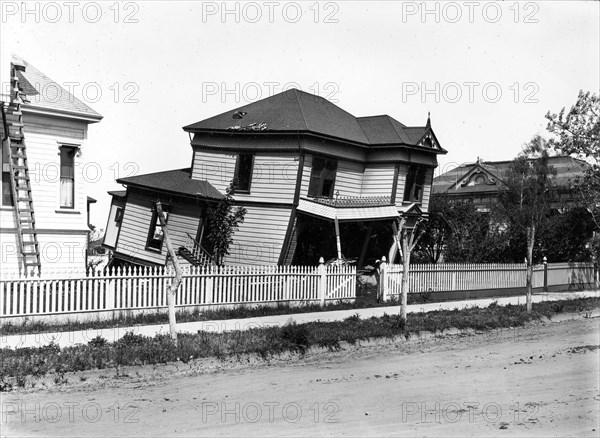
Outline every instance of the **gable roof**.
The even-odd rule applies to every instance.
[[[430,130],[430,126],[409,128],[388,115],[356,117],[324,98],[296,89],[291,89],[184,127],[186,132],[253,132],[312,133],[343,140],[362,146],[383,145],[403,145],[418,146],[418,142]],[[445,153],[445,149],[437,148],[433,152]]]
[[[117,183],[172,193],[181,195],[213,199],[222,199],[224,196],[213,186],[208,182],[204,180],[196,180],[191,178],[191,168],[186,168],[140,175],[118,179]]]
[[[483,172],[493,176],[502,184],[502,181],[506,176],[513,161],[508,159],[507,161],[481,162],[463,164],[433,179],[433,193],[458,192],[493,192],[498,190],[498,185],[478,185],[461,187],[456,185],[476,171],[478,168]],[[578,176],[582,176],[583,172],[590,166],[587,162],[568,156],[553,156],[549,158],[549,165],[555,169],[557,174],[549,176],[552,182],[555,186],[562,186],[566,187],[570,185],[570,180]]]
[[[24,66],[25,70],[16,69],[16,75],[21,86],[30,103],[23,103],[23,110],[34,109],[57,112],[84,118],[91,122],[95,122],[102,119],[101,115],[66,90],[58,83],[47,76],[25,60],[14,58],[13,64]]]

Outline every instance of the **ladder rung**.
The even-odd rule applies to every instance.
[[[37,245],[35,246],[39,245],[38,242],[23,242],[23,245]]]
[[[23,223],[33,223],[31,224],[35,223],[35,220],[33,219],[20,219],[20,222]]]
[[[23,252],[23,255],[26,256],[38,256],[39,254],[40,253],[36,251],[34,252]]]
[[[29,167],[25,166],[19,166],[13,165],[13,169],[26,169]]]
[[[24,176],[20,175],[13,177],[16,179],[23,180],[30,180],[29,176],[25,175]]]
[[[17,201],[20,202],[32,202],[34,201],[30,198],[17,198]]]
[[[37,234],[37,231],[33,229],[23,229],[25,230],[21,230],[21,234]]]
[[[38,267],[42,265],[38,262],[33,262],[35,263],[27,262],[27,260],[24,264],[26,265],[24,266],[38,266]]]
[[[35,211],[32,209],[19,209],[19,213],[32,213]]]

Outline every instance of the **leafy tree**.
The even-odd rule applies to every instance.
[[[547,113],[546,117],[549,121],[547,128],[548,131],[558,136],[558,138],[550,140],[550,145],[562,153],[570,155],[575,154],[580,157],[593,159],[596,164],[600,156],[600,96],[592,93],[580,90],[577,101],[565,115],[565,107],[557,114]]]
[[[589,162],[593,165],[585,171],[584,177],[574,180],[574,188],[580,195],[584,205],[591,213],[597,229],[600,229],[600,166],[600,96],[589,92],[580,91],[576,102],[566,114],[564,108],[557,114],[547,113],[546,117],[549,121],[547,130],[557,136],[550,140],[550,145],[556,150],[564,154],[574,155]]]
[[[219,202],[215,209],[213,214],[208,218],[207,225],[208,232],[206,237],[209,247],[213,249],[214,258],[217,265],[221,265],[225,256],[229,254],[229,250],[230,246],[233,242],[233,235],[243,222],[247,211],[242,205],[234,209],[234,196],[237,185],[237,181],[234,179],[227,188],[225,197]]]
[[[447,195],[433,195],[431,199],[429,207],[429,220],[422,224],[423,234],[415,249],[415,254],[418,259],[424,258],[430,263],[438,263],[442,255],[447,240],[451,233],[451,228],[447,221],[448,211],[452,209],[452,205],[449,201]]]
[[[536,240],[536,233],[543,224],[550,209],[551,185],[549,178],[554,172],[553,168],[549,165],[548,143],[539,136],[535,136],[524,148],[522,153],[517,156],[512,163],[505,180],[507,187],[499,196],[498,211],[507,222],[509,227],[514,230],[520,229],[525,232],[526,240],[526,251],[525,255],[527,266],[527,311],[531,313],[532,307],[531,295],[532,289],[533,261],[533,251]]]

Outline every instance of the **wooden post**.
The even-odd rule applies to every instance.
[[[337,254],[338,260],[342,260],[341,242],[340,237],[339,222],[337,216],[338,215],[335,215],[334,220],[336,238]]]
[[[358,263],[357,267],[362,268],[364,264],[364,261],[369,244],[372,233],[372,229],[373,229],[372,223],[369,223],[369,224],[366,236],[363,245]]]
[[[165,217],[162,209],[161,202],[158,201],[155,203],[156,207],[157,215],[160,221],[163,233],[163,238],[168,250],[168,254],[175,271],[175,277],[170,286],[167,296],[169,323],[170,334],[173,341],[177,344],[176,318],[175,309],[175,295],[181,282],[182,276],[181,270],[174,249],[170,240]]]
[[[320,276],[319,289],[320,302],[321,306],[325,305],[326,294],[327,278],[327,274],[326,267],[322,256],[319,260],[319,264],[318,271]]]
[[[548,292],[548,264],[546,256],[543,257],[544,273],[544,285],[543,290],[544,292]]]
[[[383,256],[380,263],[379,270],[379,283],[380,299],[385,302],[389,300],[389,291],[387,277],[387,260],[385,256]]]

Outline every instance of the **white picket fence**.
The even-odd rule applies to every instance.
[[[443,292],[522,288],[526,287],[526,264],[458,264],[442,263],[440,264],[415,264],[410,266],[409,277],[409,293]],[[556,286],[562,286],[566,289],[572,289],[576,290],[593,285],[595,273],[593,263],[547,263],[534,266],[532,285],[534,289]],[[389,264],[382,264],[382,294],[384,299],[396,298],[401,294],[402,265]],[[547,268],[546,283],[544,281],[544,272]]]
[[[3,277],[0,281],[0,318],[43,315],[130,310],[147,310],[167,307],[167,293],[174,276],[174,270],[166,268],[138,267],[117,269],[106,272],[97,272],[87,276],[77,275],[19,278]],[[282,303],[322,303],[334,300],[350,300],[356,297],[356,268],[351,266],[326,266],[322,264],[316,267],[283,266],[261,267],[218,267],[214,266],[186,268],[175,301],[177,307]]]

